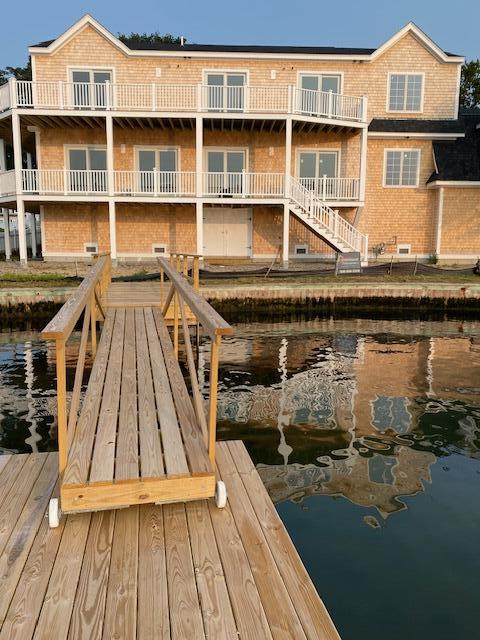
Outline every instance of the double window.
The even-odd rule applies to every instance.
[[[221,195],[225,194],[234,195],[241,195],[243,192],[244,173],[246,165],[246,150],[240,149],[233,150],[207,150],[207,177],[206,192],[210,195]]]
[[[207,108],[210,111],[224,111],[229,112],[244,111],[245,107],[245,97],[246,73],[230,72],[210,72],[206,74]]]
[[[107,191],[107,167],[106,152],[105,148],[97,147],[74,147],[68,149],[69,182],[68,187],[69,191],[78,192],[95,193]]]
[[[420,151],[413,149],[405,150],[385,150],[385,156],[384,179],[384,185],[393,187],[397,186],[412,187],[418,186],[419,181]]]
[[[339,152],[335,150],[331,151],[329,150],[315,151],[303,151],[298,154],[298,174],[301,184],[307,189],[313,191],[318,192],[324,187],[322,178],[327,178],[325,186],[328,196],[335,188],[332,180],[327,179],[338,177]]]
[[[389,91],[388,110],[399,112],[420,112],[422,109],[423,85],[423,74],[404,74],[392,73],[389,77]]]
[[[299,77],[299,82],[298,103],[297,108],[302,112],[309,114],[323,114],[328,115],[329,111],[335,108],[333,104],[333,96],[329,96],[329,93],[338,94],[341,92],[341,74],[325,74],[303,73]]]
[[[178,150],[174,148],[151,148],[147,149],[139,149],[137,153],[140,187],[140,192],[171,193],[177,193],[179,185],[178,182],[179,177],[177,172],[178,162]]]
[[[92,109],[102,109],[106,108],[108,104],[107,87],[107,82],[112,82],[112,70],[107,70],[79,69],[71,71],[72,82],[73,102],[73,106],[79,109],[85,108]]]

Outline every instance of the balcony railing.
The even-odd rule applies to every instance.
[[[24,194],[34,194],[45,195],[52,194],[61,195],[76,194],[85,195],[106,194],[108,191],[108,180],[107,171],[103,170],[74,170],[52,169],[45,170],[31,169],[22,170],[22,185]]]
[[[15,195],[16,191],[15,174],[15,170],[9,170],[11,171],[0,172],[0,197]]]
[[[115,195],[145,196],[143,195],[160,196],[194,196],[196,192],[195,179],[196,175],[195,172],[173,172],[151,171],[114,171]]]
[[[252,197],[256,198],[260,197],[279,198],[284,197],[284,174],[276,173],[258,173],[236,172],[207,172],[203,174],[203,195],[206,197],[222,197],[226,198],[235,197]]]
[[[324,177],[318,178],[309,178],[301,177],[297,179],[307,190],[312,192],[323,201],[355,201],[359,199],[359,188],[360,182],[358,178]]]
[[[252,85],[230,86],[206,85],[170,85],[155,83],[82,83],[42,81],[13,81],[1,88],[0,101],[0,110],[15,106],[21,108],[73,110],[103,110],[157,112],[200,112],[229,114],[246,113],[297,114],[307,116],[356,122],[366,122],[366,98],[303,89],[290,85],[278,85],[260,86]]]

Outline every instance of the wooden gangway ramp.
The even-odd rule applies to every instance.
[[[0,640],[32,638],[50,640],[78,639],[167,640],[309,639],[338,640],[339,636],[298,555],[242,442],[222,442],[217,444],[217,470],[227,486],[228,500],[225,509],[218,509],[212,499],[164,505],[147,504],[123,509],[71,514],[61,519],[59,527],[51,529],[45,514],[50,497],[59,489],[57,453],[0,456]]]

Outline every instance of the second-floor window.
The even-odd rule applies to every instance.
[[[81,192],[105,192],[107,189],[107,168],[106,151],[104,148],[92,147],[77,147],[68,149],[69,186],[70,191]]]
[[[333,192],[334,186],[334,182],[328,179],[337,177],[338,173],[339,155],[339,151],[321,150],[319,151],[314,150],[310,151],[301,151],[298,155],[298,175],[303,186],[309,190],[319,192],[324,188],[327,188],[327,193]],[[323,182],[323,177],[327,178],[326,183],[324,187]]]
[[[178,184],[178,150],[174,148],[148,148],[137,150],[137,159],[140,182],[140,191],[147,192],[176,193]]]
[[[392,73],[389,77],[389,94],[388,107],[389,111],[418,112],[422,111],[423,81],[423,74],[402,74]]]
[[[245,96],[246,74],[235,72],[208,72],[206,75],[207,109],[211,111],[243,111],[245,107]]]
[[[77,108],[103,109],[108,105],[107,88],[107,83],[112,81],[112,70],[75,69],[71,71],[72,84],[73,90],[73,105]]]
[[[331,111],[335,111],[335,107],[333,95],[341,92],[341,74],[323,74],[303,73],[299,75],[298,109],[302,112],[314,115],[328,115]]]
[[[246,169],[246,150],[239,149],[231,150],[207,150],[206,154],[207,158],[207,179],[206,190],[209,195],[218,195],[227,194],[234,195],[243,193],[244,179],[243,173]]]
[[[385,155],[384,180],[384,185],[392,187],[414,187],[418,186],[419,179],[420,151],[413,149],[408,150],[386,150]]]

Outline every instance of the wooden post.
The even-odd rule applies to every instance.
[[[188,255],[184,255],[183,258],[183,274],[187,279],[188,273]]]
[[[199,292],[199,256],[197,255],[198,256],[194,256],[193,269],[193,285],[195,290]]]
[[[66,468],[68,453],[67,413],[66,398],[66,370],[65,347],[65,339],[58,339],[56,342],[56,363],[57,385],[57,423],[59,455],[59,474],[61,475]]]
[[[211,344],[210,373],[210,391],[209,406],[208,429],[208,435],[209,439],[208,448],[210,461],[214,466],[215,460],[216,426],[217,412],[218,375],[219,355],[221,337],[216,335]]]
[[[160,267],[160,307],[163,308],[164,304],[164,271],[162,267]]]
[[[179,312],[178,295],[175,290],[174,297],[174,353],[178,361],[179,343]]]
[[[91,330],[91,347],[92,357],[94,358],[96,354],[97,346],[96,320],[96,302],[94,293],[93,291],[90,301]]]

